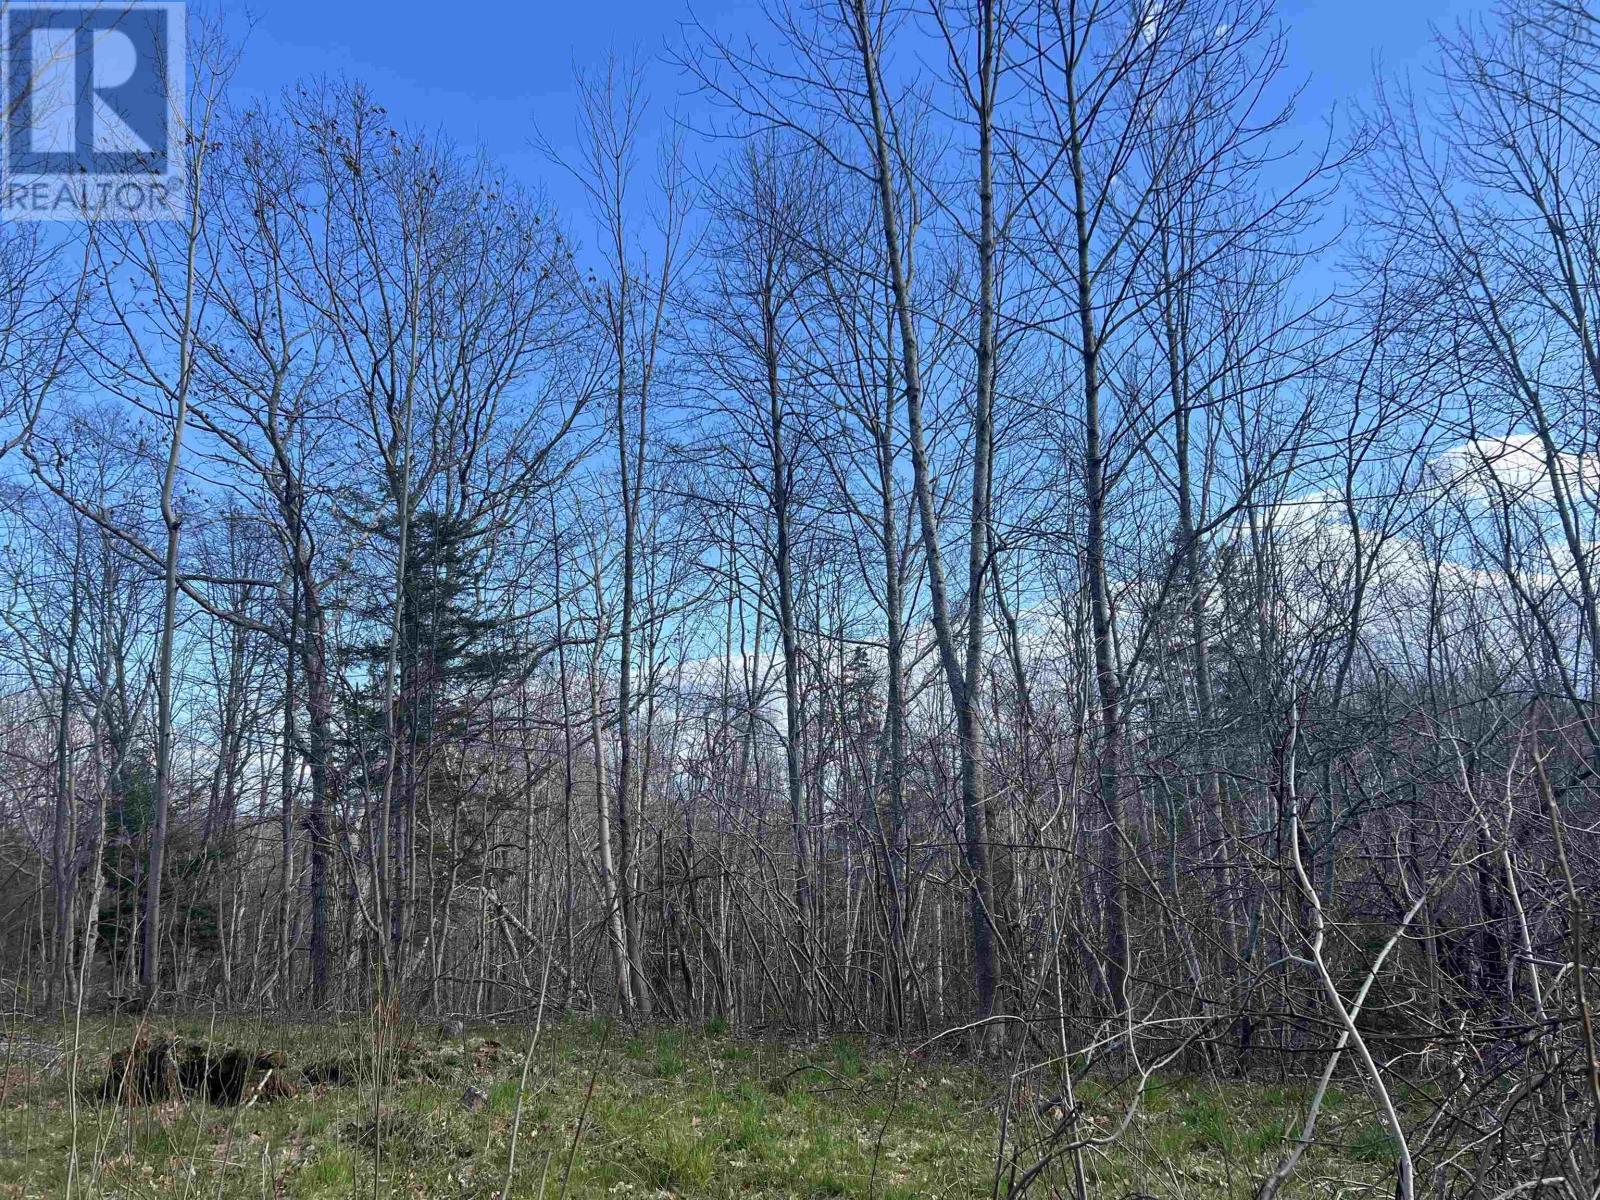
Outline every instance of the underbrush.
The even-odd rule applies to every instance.
[[[988,1196],[1030,1167],[1067,1121],[1074,1141],[1092,1143],[1079,1156],[1089,1197],[1249,1197],[1274,1159],[1309,1090],[1297,1086],[1170,1076],[1150,1081],[1131,1120],[1123,1121],[1132,1095],[1112,1078],[1083,1080],[1069,1112],[1035,1080],[1016,1085],[966,1062],[837,1038],[819,1042],[736,1038],[721,1030],[615,1026],[589,1017],[545,1025],[530,1059],[531,1028],[384,1028],[356,1018],[340,1024],[162,1018],[143,1026],[129,1018],[85,1020],[81,1029],[13,1023],[0,1043],[0,1196],[104,1198],[412,1196],[466,1198],[647,1196],[908,1198]],[[217,1105],[201,1091],[138,1105],[107,1100],[103,1082],[114,1055],[142,1038],[216,1047],[269,1059],[295,1080],[294,1095]],[[1286,1196],[1350,1196],[1375,1187],[1392,1169],[1370,1107],[1357,1091],[1329,1098],[1319,1139]],[[1038,1175],[1029,1195],[1075,1195],[1077,1161],[1068,1153]],[[1008,1152],[996,1164],[1003,1115]]]

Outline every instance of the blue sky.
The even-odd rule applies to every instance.
[[[400,121],[443,131],[463,146],[481,146],[526,183],[542,183],[557,206],[571,214],[578,201],[571,184],[532,146],[535,124],[559,147],[572,144],[574,65],[596,65],[612,49],[658,59],[668,46],[679,44],[681,23],[691,11],[688,0],[598,0],[554,4],[481,0],[450,4],[401,0],[252,0],[244,12],[229,6],[229,22],[236,34],[251,23],[236,84],[245,92],[272,94],[298,79],[323,75],[361,78]],[[1300,114],[1313,138],[1322,113],[1369,94],[1375,62],[1393,71],[1426,69],[1431,28],[1483,10],[1490,0],[1280,0],[1278,13],[1289,34],[1289,76],[1308,82]],[[692,10],[704,23],[723,30],[754,28],[757,9],[743,0],[696,0]],[[676,68],[657,60],[650,67],[652,102],[658,114],[693,103]]]

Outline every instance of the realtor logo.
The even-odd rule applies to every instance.
[[[184,185],[182,136],[185,18],[182,3],[41,3],[13,0],[0,13],[6,111],[0,215],[16,220],[171,219],[180,211]]]

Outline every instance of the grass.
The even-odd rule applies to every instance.
[[[85,1021],[77,1078],[52,1050],[71,1043],[70,1029],[18,1024],[0,1035],[0,1197],[67,1196],[95,1199],[446,1197],[458,1200],[562,1195],[577,1197],[963,1197],[991,1195],[1004,1081],[956,1060],[908,1056],[848,1038],[808,1043],[733,1038],[723,1029],[616,1028],[587,1018],[546,1026],[535,1053],[522,1103],[515,1180],[503,1196],[509,1142],[529,1029],[469,1029],[463,1042],[445,1043],[425,1027],[396,1061],[373,1063],[369,1025],[161,1020],[155,1031],[286,1052],[295,1063],[341,1057],[358,1075],[351,1085],[308,1087],[296,1098],[249,1108],[216,1108],[196,1100],[120,1109],[90,1096],[112,1050],[132,1039],[127,1019]],[[1091,1197],[1140,1193],[1167,1198],[1251,1196],[1306,1097],[1299,1088],[1173,1077],[1155,1081],[1122,1138],[1083,1157]],[[1323,1120],[1326,1143],[1309,1153],[1288,1195],[1360,1194],[1351,1185],[1379,1185],[1392,1159],[1368,1105],[1358,1092],[1331,1095]],[[1090,1080],[1081,1087],[1085,1131],[1102,1136],[1116,1128],[1128,1096],[1109,1082]],[[1025,1146],[1053,1126],[1055,1116],[1024,1084],[1012,1109],[1011,1139]],[[1071,1195],[1071,1172],[1063,1162],[1030,1195]],[[461,1099],[468,1084],[484,1091],[488,1102],[468,1107]]]

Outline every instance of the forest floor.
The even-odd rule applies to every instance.
[[[915,1055],[844,1038],[817,1042],[745,1039],[722,1033],[575,1019],[545,1024],[529,1057],[531,1027],[469,1027],[454,1038],[429,1025],[395,1035],[375,1059],[372,1022],[289,1024],[272,1021],[153,1019],[140,1047],[240,1047],[255,1063],[244,1103],[214,1103],[191,1093],[131,1105],[104,1098],[110,1061],[142,1032],[135,1018],[85,1018],[78,1028],[10,1021],[0,1025],[0,1197],[159,1198],[262,1197],[670,1197],[970,1197],[995,1195],[996,1151],[1006,1088],[1003,1075],[927,1049]],[[1089,1197],[1250,1197],[1278,1155],[1287,1126],[1299,1119],[1310,1085],[1168,1076],[1152,1081],[1137,1114],[1112,1146],[1082,1154]],[[1357,1089],[1329,1096],[1317,1140],[1284,1196],[1358,1195],[1392,1170],[1388,1145],[1365,1097]],[[1013,1090],[1007,1125],[1022,1170],[1038,1157],[1026,1147],[1059,1124],[1062,1111],[1024,1082]],[[1083,1130],[1104,1136],[1118,1127],[1128,1096],[1111,1081],[1091,1078],[1078,1088]],[[1038,1182],[1028,1195],[1075,1195],[1069,1159]],[[514,1173],[507,1191],[508,1153],[516,1128]],[[261,1087],[269,1070],[284,1094]]]

